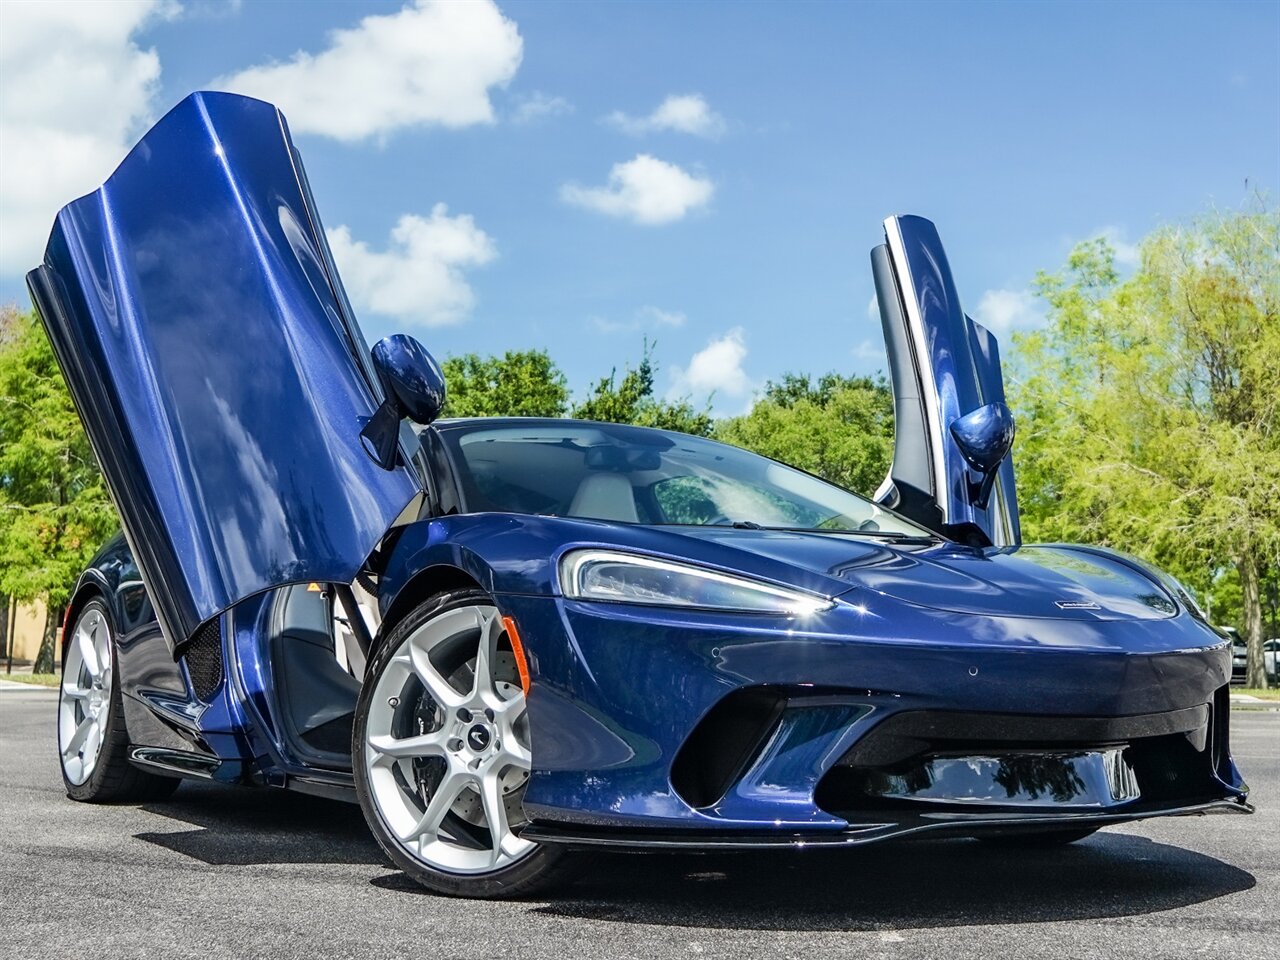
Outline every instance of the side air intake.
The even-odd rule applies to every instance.
[[[217,617],[207,622],[199,628],[187,646],[183,654],[191,684],[198,699],[204,702],[210,702],[222,682],[224,672],[222,650],[221,618]]]

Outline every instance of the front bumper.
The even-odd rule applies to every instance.
[[[548,842],[691,846],[860,843],[923,832],[964,833],[1116,823],[1145,817],[1248,808],[1244,784],[1227,750],[1229,649],[1187,616],[1158,621],[1090,623],[966,616],[901,605],[889,619],[846,604],[805,621],[506,596],[498,604],[518,621],[535,678],[529,701],[534,767],[525,800],[529,836]],[[1001,796],[989,791],[910,788],[946,769],[962,770],[964,757],[983,759],[989,782],[994,771],[1026,781],[1026,755],[1048,757],[1033,774],[1046,779],[1032,800],[1022,788]],[[1124,757],[1140,786],[1137,795],[1105,795],[1095,777],[1089,790],[1053,791],[1054,782],[1072,775],[1053,766],[1067,757],[1104,753]]]

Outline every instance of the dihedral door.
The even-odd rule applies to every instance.
[[[295,581],[349,582],[421,485],[408,469],[383,470],[363,451],[358,432],[381,400],[365,346],[342,288],[283,116],[269,103],[227,94],[197,93],[185,99],[149,131],[100,190],[70,203],[58,214],[42,265],[27,275],[31,291],[122,518],[124,529],[171,647],[181,646],[202,623],[246,597]]]
[[[896,431],[893,465],[878,498],[935,530],[966,541],[1004,546],[1021,542],[1012,455],[1005,457],[985,498],[979,494],[982,476],[966,461],[951,428],[964,415],[1006,401],[998,347],[994,336],[963,313],[944,249],[934,223],[916,216],[896,216],[885,220],[886,243],[873,249],[871,256],[894,392]]]

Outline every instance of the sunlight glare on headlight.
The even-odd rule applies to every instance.
[[[831,607],[834,602],[825,597],[780,587],[687,564],[620,552],[600,550],[583,550],[567,553],[561,562],[561,582],[564,595],[571,598],[613,602],[723,610],[751,613],[771,613],[799,617],[809,616]]]

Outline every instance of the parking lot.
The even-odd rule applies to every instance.
[[[0,691],[0,913],[6,957],[469,957],[885,956],[894,957],[1271,957],[1280,956],[1280,712],[1235,712],[1232,719],[1235,753],[1252,787],[1257,815],[1169,819],[1107,830],[1073,847],[1047,852],[994,850],[966,840],[903,843],[834,853],[643,856],[618,854],[594,859],[581,880],[546,899],[503,904],[449,900],[422,893],[384,860],[354,806],[280,792],[186,784],[164,805],[95,807],[72,803],[63,794],[53,743],[54,692],[6,687]]]

